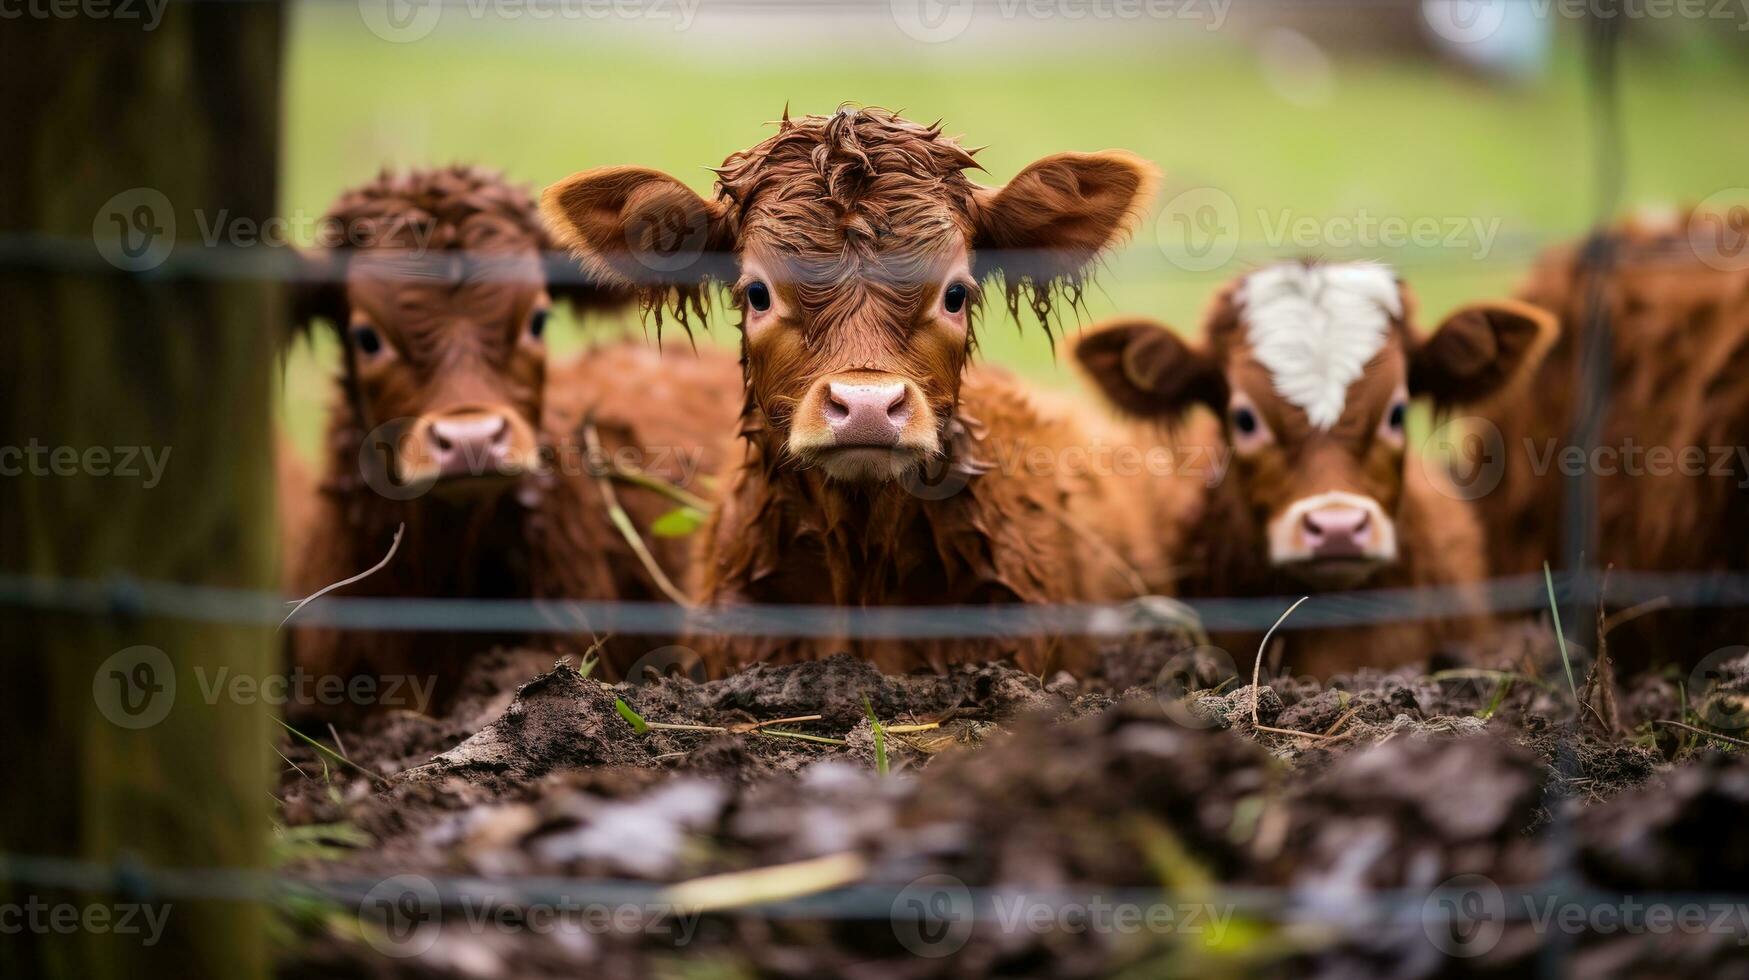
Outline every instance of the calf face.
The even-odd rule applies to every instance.
[[[321,316],[336,324],[344,349],[347,393],[361,426],[388,438],[376,439],[389,477],[400,484],[431,484],[442,495],[494,492],[536,466],[546,355],[543,333],[552,302],[542,267],[547,238],[530,197],[491,173],[468,167],[388,176],[344,194],[323,220],[322,248],[311,256],[312,280],[298,293],[300,322]]]
[[[771,441],[772,457],[854,485],[895,480],[942,451],[973,342],[971,323],[988,277],[1001,275],[1011,310],[1024,299],[1043,318],[1059,285],[1078,290],[1080,270],[1123,232],[1148,194],[1154,176],[1147,165],[1127,153],[1059,154],[1038,160],[1002,189],[978,186],[964,176],[973,155],[939,132],[873,109],[845,109],[832,116],[781,121],[778,134],[724,162],[714,198],[702,199],[675,179],[655,171],[620,167],[581,172],[547,190],[543,214],[590,271],[641,287],[649,304],[697,294],[701,280],[713,277],[726,283],[740,312],[751,431]],[[660,240],[665,234],[697,251],[700,261],[677,264]],[[712,254],[730,259],[713,267]]]
[[[1554,319],[1542,310],[1514,302],[1475,304],[1456,311],[1423,343],[1412,333],[1413,300],[1388,267],[1370,263],[1326,264],[1293,261],[1256,271],[1219,293],[1208,316],[1206,346],[1192,348],[1160,324],[1126,321],[1095,329],[1078,343],[1077,357],[1097,386],[1119,407],[1139,416],[1175,420],[1194,405],[1206,405],[1222,417],[1225,439],[1235,456],[1236,491],[1259,528],[1266,552],[1259,558],[1321,587],[1352,586],[1399,557],[1396,518],[1404,492],[1405,424],[1410,397],[1426,395],[1441,409],[1487,399],[1538,358],[1554,335]]]

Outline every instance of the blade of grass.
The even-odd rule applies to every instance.
[[[1498,710],[1513,687],[1514,681],[1513,675],[1505,674],[1500,680],[1490,703],[1476,716],[1485,721],[1491,719]]]
[[[1579,701],[1576,682],[1564,637],[1564,633],[1556,599],[1552,578],[1552,574],[1549,563],[1544,561],[1545,582],[1563,665],[1576,706]]]
[[[647,722],[628,704],[621,698],[616,697],[614,701],[615,710],[633,729],[638,735],[646,734],[650,728]]]
[[[758,734],[766,736],[781,737],[842,747],[848,745],[847,740],[777,729],[764,728],[756,730]]]
[[[1252,682],[1252,693],[1251,716],[1254,729],[1265,730],[1259,719],[1258,709],[1261,660],[1274,633],[1292,612],[1309,599],[1309,596],[1303,596],[1288,608],[1268,630],[1260,643],[1254,663]],[[1292,735],[1300,733],[1287,732]]]
[[[879,774],[884,776],[889,773],[889,762],[886,750],[885,737],[885,732],[872,707],[870,699],[865,695],[863,698],[866,714],[870,722],[873,736],[876,758],[876,767]]]
[[[1654,719],[1653,724],[1663,725],[1673,727],[1687,731],[1703,737],[1740,747],[1749,747],[1749,741],[1739,739],[1709,731],[1677,721],[1660,719]]]
[[[280,718],[273,719],[294,736],[312,746],[318,753],[331,758],[385,786],[393,785],[388,779],[355,763],[295,728]]]

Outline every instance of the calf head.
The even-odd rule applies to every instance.
[[[429,484],[444,495],[492,493],[536,466],[546,353],[543,334],[556,289],[549,288],[543,265],[549,241],[530,195],[488,171],[457,167],[382,176],[343,194],[323,219],[319,247],[306,255],[310,273],[295,293],[294,319],[302,326],[322,317],[335,325],[344,350],[346,392],[360,427],[390,436],[382,444],[390,477],[400,483]],[[571,292],[593,299],[596,292],[576,286]]]
[[[980,187],[965,176],[973,155],[933,127],[920,126],[877,109],[845,109],[830,117],[784,118],[776,135],[726,160],[713,198],[703,199],[672,177],[650,170],[620,167],[581,172],[547,190],[542,211],[588,270],[641,287],[649,305],[697,309],[702,282],[713,277],[728,285],[740,313],[749,438],[766,440],[767,458],[797,467],[817,467],[831,480],[864,486],[893,480],[944,451],[974,337],[971,326],[987,279],[1000,276],[1011,311],[1023,302],[1044,320],[1059,289],[1078,294],[1081,273],[1099,253],[1123,235],[1147,199],[1154,173],[1128,153],[1056,154],[1033,163],[1003,188]],[[699,260],[676,263],[676,242]]]
[[[1094,329],[1078,343],[1076,358],[1111,402],[1133,415],[1174,421],[1198,403],[1222,417],[1240,497],[1263,532],[1267,562],[1321,587],[1349,587],[1398,558],[1398,515],[1404,492],[1408,400],[1425,395],[1441,410],[1486,399],[1533,365],[1555,336],[1556,320],[1541,309],[1510,301],[1472,304],[1455,312],[1425,341],[1414,335],[1412,297],[1388,267],[1371,263],[1327,264],[1294,261],[1255,271],[1217,294],[1207,321],[1205,347],[1191,347],[1161,324],[1121,321]]]

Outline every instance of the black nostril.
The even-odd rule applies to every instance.
[[[442,451],[447,452],[452,450],[453,446],[452,442],[439,432],[435,426],[430,430],[434,440],[438,448]]]
[[[491,444],[495,447],[501,447],[507,442],[509,431],[508,420],[500,416],[498,419],[498,423],[490,438]]]
[[[849,415],[849,407],[839,399],[835,393],[828,393],[824,405],[824,413],[827,419],[832,422],[844,421]]]
[[[887,418],[901,424],[908,419],[909,413],[906,395],[902,387],[894,396],[886,409]]]
[[[1323,528],[1318,522],[1314,512],[1308,512],[1302,519],[1303,528],[1309,534],[1316,536],[1321,536],[1323,532]]]

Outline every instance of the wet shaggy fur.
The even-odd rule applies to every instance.
[[[1552,318],[1521,303],[1473,304],[1452,314],[1431,337],[1418,335],[1413,298],[1404,286],[1379,309],[1390,317],[1381,345],[1347,388],[1338,421],[1324,429],[1312,424],[1305,410],[1274,390],[1272,371],[1260,364],[1250,344],[1240,282],[1220,290],[1211,305],[1201,346],[1188,345],[1158,323],[1121,320],[1093,329],[1079,341],[1076,357],[1099,389],[1128,416],[1154,420],[1181,447],[1232,460],[1222,479],[1210,486],[1187,473],[1159,483],[1157,492],[1176,496],[1165,538],[1180,542],[1169,580],[1150,583],[1158,590],[1187,597],[1292,596],[1351,588],[1446,587],[1455,592],[1459,612],[1432,620],[1288,632],[1280,638],[1286,668],[1326,678],[1339,671],[1425,662],[1438,651],[1456,652],[1485,628],[1478,583],[1487,573],[1480,520],[1448,480],[1443,464],[1414,453],[1400,433],[1388,439],[1383,428],[1395,393],[1406,390],[1452,408],[1487,396],[1539,359],[1553,332]],[[1397,556],[1360,583],[1308,581],[1271,563],[1266,524],[1296,501],[1334,490],[1357,494],[1377,502],[1396,528]],[[1237,452],[1228,408],[1241,394],[1272,437],[1249,452]],[[1238,659],[1252,655],[1261,632],[1214,637]]]
[[[1131,229],[1152,193],[1153,169],[1122,151],[1047,156],[1001,188],[982,187],[966,177],[974,156],[934,126],[922,126],[877,109],[845,108],[832,115],[781,120],[777,134],[724,162],[714,196],[702,198],[671,177],[634,167],[585,171],[547,190],[542,209],[587,269],[645,289],[646,302],[685,312],[713,279],[729,285],[742,315],[746,397],[739,424],[746,454],[724,481],[693,570],[692,593],[707,608],[750,603],[830,604],[855,607],[1109,600],[1136,595],[1144,566],[1160,551],[1150,538],[1123,530],[1149,520],[1140,480],[1106,480],[1012,462],[1036,445],[1054,460],[1094,439],[1100,425],[1084,409],[1042,404],[1021,382],[1000,372],[970,368],[978,285],[999,279],[1010,307],[1026,306],[1043,320],[1074,299],[1089,262]],[[869,371],[915,385],[934,422],[940,452],[923,466],[925,487],[896,480],[843,483],[790,452],[798,406],[822,381]],[[1078,648],[1043,641],[861,642],[850,639],[723,638],[692,637],[715,670],[753,662],[815,659],[846,648],[892,672],[1014,656],[1030,671],[1077,664]],[[677,238],[703,244],[705,255],[679,275],[652,280],[641,251],[660,244],[642,235],[645,228],[686,228]],[[755,332],[741,278],[756,267],[769,270],[772,290],[793,313]],[[970,305],[959,330],[934,311],[962,253],[969,263]]]
[[[307,515],[288,523],[289,593],[303,596],[371,567],[388,553],[398,524],[406,524],[404,539],[388,567],[335,595],[438,598],[664,599],[611,521],[596,484],[582,464],[580,425],[592,413],[606,452],[629,446],[654,477],[677,482],[713,470],[729,447],[738,400],[738,372],[732,358],[716,353],[658,352],[635,343],[611,343],[547,369],[543,349],[519,348],[520,370],[535,380],[528,410],[549,464],[497,492],[453,497],[435,490],[405,502],[381,495],[364,480],[359,453],[370,428],[388,418],[424,411],[423,394],[445,384],[497,385],[510,368],[491,370],[452,355],[471,340],[449,325],[443,295],[416,304],[426,317],[427,387],[402,390],[397,404],[383,403],[393,391],[360,388],[344,287],[330,277],[344,274],[345,251],[312,256],[331,276],[313,280],[299,299],[299,316],[324,318],[340,326],[345,362],[331,405],[316,499],[281,503],[287,512]],[[388,235],[353,240],[354,256],[418,240],[435,256],[538,256],[549,243],[529,195],[488,171],[456,168],[391,175],[342,196],[331,215],[339,228],[387,230]],[[496,642],[522,642],[530,638],[472,633],[341,631],[311,628],[288,630],[292,665],[314,677],[411,676],[443,700],[467,656]],[[671,577],[682,575],[689,549],[683,539],[649,537],[650,523],[676,505],[664,495],[622,484],[617,495]],[[664,639],[622,636],[609,641],[603,667],[610,676]],[[567,651],[588,648],[594,636],[587,623],[558,623],[562,631],[543,635]],[[385,707],[434,708],[433,704],[310,705],[318,715]],[[536,280],[485,285],[487,290],[558,291],[540,281],[536,266]],[[475,306],[506,311],[525,301],[490,293]],[[605,301],[585,286],[568,293],[584,305]],[[406,285],[407,295],[432,296],[429,282]],[[461,283],[450,294],[459,303],[470,285]]]
[[[852,607],[1111,602],[1147,594],[1146,582],[1162,580],[1174,543],[1157,532],[1169,522],[1171,503],[1150,492],[1145,476],[1074,465],[1075,453],[1090,446],[1139,445],[1129,428],[1103,424],[1081,405],[1040,395],[1001,370],[973,367],[962,384],[947,455],[930,473],[908,486],[889,484],[866,490],[833,485],[819,470],[796,470],[766,440],[751,438],[746,459],[729,477],[693,565],[693,593],[705,606],[769,603],[823,604]],[[1010,658],[1030,673],[1086,669],[1088,650],[1078,640],[1007,639],[896,640],[840,638],[691,638],[714,668],[817,659],[845,649],[890,673]]]
[[[1731,216],[1679,214],[1628,220],[1613,229],[1606,243],[1613,257],[1600,290],[1613,343],[1608,360],[1608,390],[1597,445],[1617,452],[1594,469],[1599,507],[1598,552],[1590,564],[1628,570],[1708,573],[1749,571],[1749,468],[1739,447],[1749,446],[1749,270],[1709,258],[1714,234],[1741,246],[1749,225],[1721,226]],[[1498,487],[1478,501],[1488,529],[1495,574],[1537,572],[1545,559],[1559,565],[1566,478],[1558,459],[1572,444],[1580,339],[1588,328],[1593,276],[1585,242],[1553,250],[1538,262],[1518,295],[1560,315],[1560,338],[1532,382],[1518,388],[1485,414],[1498,427],[1505,464]],[[1692,663],[1720,645],[1745,643],[1749,618],[1740,612],[1667,610],[1650,613],[1612,633],[1612,651],[1641,651],[1655,659]],[[1637,469],[1621,454],[1637,446]],[[1685,451],[1694,467],[1685,474],[1679,467]]]

